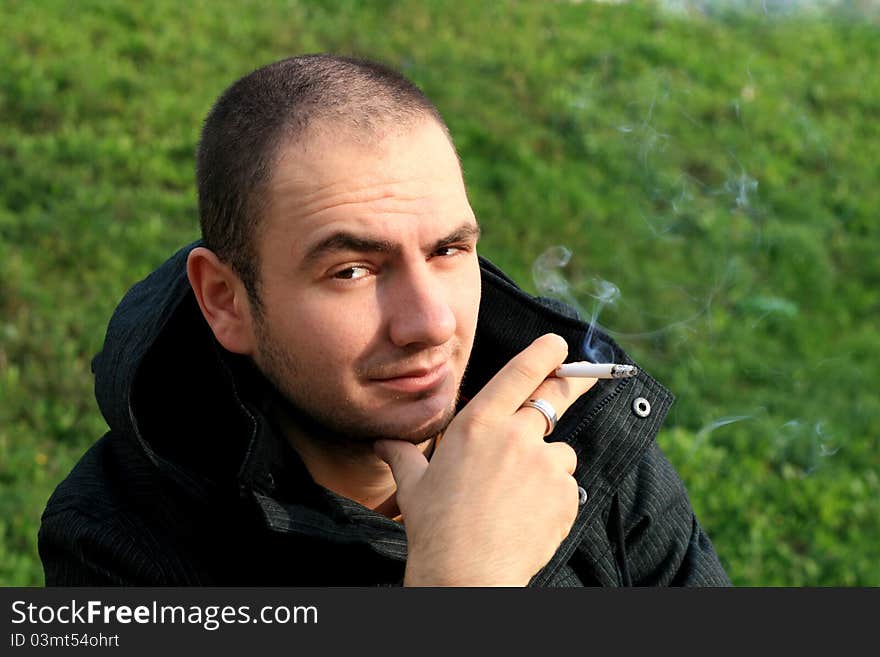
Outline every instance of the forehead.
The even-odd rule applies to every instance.
[[[345,130],[333,130],[328,126],[312,131],[308,137],[283,148],[274,167],[267,191],[264,234],[271,248],[271,240],[287,238],[294,250],[322,232],[351,228],[376,232],[443,232],[448,226],[474,219],[468,202],[458,159],[443,129],[433,119],[425,119],[399,130],[393,127],[365,138],[356,136]]]

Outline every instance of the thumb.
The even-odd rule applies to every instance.
[[[428,466],[428,462],[423,453],[413,444],[405,441],[397,440],[379,440],[374,443],[374,451],[377,456],[389,465],[398,488],[398,498],[402,493],[405,497],[408,490],[419,482]]]

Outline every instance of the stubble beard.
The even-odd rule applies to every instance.
[[[418,445],[434,438],[444,432],[456,414],[459,394],[457,385],[455,396],[441,417],[425,426],[408,429],[377,421],[375,417],[366,412],[350,414],[350,402],[341,397],[333,403],[316,399],[309,391],[302,367],[298,366],[295,359],[272,335],[267,326],[264,318],[260,317],[254,321],[260,359],[254,363],[275,390],[274,406],[285,425],[291,425],[316,446],[337,450],[371,451],[374,441],[386,439],[406,441]],[[425,398],[417,396],[414,401]]]

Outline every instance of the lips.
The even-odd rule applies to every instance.
[[[374,382],[381,386],[400,393],[422,393],[437,387],[444,382],[450,372],[445,362],[435,366],[419,368],[414,368],[393,376],[374,379]]]

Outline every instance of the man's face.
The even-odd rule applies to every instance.
[[[389,437],[419,443],[441,432],[453,417],[459,386],[472,349],[480,297],[480,276],[476,250],[478,227],[465,190],[457,158],[442,129],[427,118],[398,133],[391,130],[367,144],[326,131],[315,132],[303,143],[290,147],[272,174],[264,227],[260,235],[262,313],[256,317],[257,365],[299,412],[325,427],[337,439],[366,441]]]

